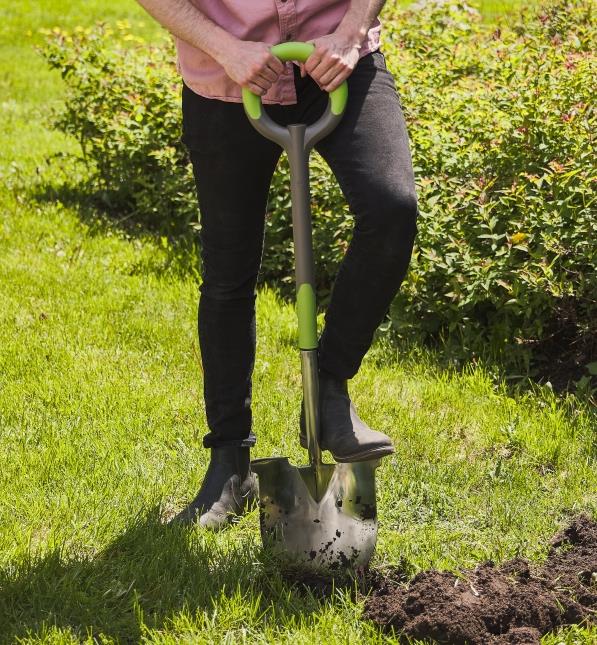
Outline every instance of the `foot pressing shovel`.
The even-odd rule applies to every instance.
[[[317,332],[308,163],[309,154],[314,144],[331,132],[341,120],[347,102],[347,86],[346,82],[330,93],[327,109],[321,118],[312,125],[294,124],[283,127],[273,121],[264,110],[259,96],[243,88],[243,101],[246,114],[256,130],[285,149],[290,163],[293,231],[297,296],[298,333],[301,362],[304,410],[309,462],[309,466],[292,466],[287,457],[259,459],[251,462],[259,480],[260,514],[261,533],[264,544],[291,563],[319,568],[360,568],[368,563],[374,551],[377,535],[377,518],[375,488],[375,470],[380,460],[333,464],[323,464],[319,440],[319,385],[317,355]],[[315,47],[310,43],[289,42],[272,47],[271,52],[282,61],[306,61]]]

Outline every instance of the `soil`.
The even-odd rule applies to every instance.
[[[418,573],[406,587],[398,574],[383,577],[378,574],[371,579],[372,585],[365,606],[364,618],[373,621],[382,627],[412,638],[429,639],[452,645],[526,645],[539,644],[541,636],[561,625],[584,622],[597,623],[597,523],[584,515],[576,518],[570,526],[552,539],[547,560],[542,566],[533,567],[525,560],[515,559],[498,566],[488,562],[458,575],[432,570]]]
[[[597,376],[589,373],[587,366],[597,360],[597,327],[593,324],[592,328],[583,330],[578,325],[576,310],[574,301],[564,300],[559,307],[556,319],[544,333],[544,338],[531,344],[533,359],[533,366],[534,380],[540,383],[550,382],[555,392],[575,391],[577,382],[584,378],[589,380],[588,389],[594,389],[597,385]]]

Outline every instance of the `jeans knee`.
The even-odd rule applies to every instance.
[[[254,300],[257,278],[257,274],[245,277],[240,277],[236,280],[230,279],[229,280],[205,278],[200,287],[200,293],[213,301],[224,302],[242,300]]]
[[[391,255],[400,252],[406,247],[412,247],[417,230],[416,222],[418,213],[417,198],[415,192],[403,192],[385,190],[377,192],[376,197],[370,205],[369,225],[364,224],[378,240],[380,253],[386,251]]]

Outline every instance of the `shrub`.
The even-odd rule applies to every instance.
[[[449,342],[464,356],[501,352],[528,347],[551,338],[590,342],[597,295],[596,263],[594,134],[596,122],[592,96],[595,75],[594,34],[590,0],[556,1],[533,12],[525,11],[512,26],[490,27],[482,24],[477,13],[461,1],[431,2],[385,13],[385,54],[396,77],[410,131],[420,204],[419,235],[407,278],[389,313],[395,334]],[[68,88],[67,100],[57,126],[77,137],[92,167],[95,186],[113,208],[126,209],[148,225],[183,225],[195,219],[194,189],[185,151],[179,141],[179,87],[171,44],[106,45],[108,27],[100,26],[94,32],[52,33],[44,53],[51,66],[61,71]],[[320,302],[324,305],[350,236],[352,221],[338,188],[324,163],[316,155],[312,160],[314,237]],[[266,243],[262,279],[292,288],[293,270],[287,164],[282,162],[272,184],[266,227]]]
[[[180,84],[176,74],[173,51],[169,40],[152,46],[129,33],[127,23],[119,21],[117,30],[103,23],[92,29],[79,27],[71,34],[56,28],[49,33],[47,45],[42,52],[51,67],[59,70],[67,86],[67,97],[64,107],[55,120],[55,126],[78,140],[92,172],[91,180],[98,196],[108,209],[125,214],[145,224],[180,230],[198,218],[193,179],[184,148],[178,140],[180,129]]]
[[[406,18],[395,20],[387,50],[406,107],[417,170],[421,215],[417,246],[405,286],[392,306],[392,319],[399,328],[417,326],[430,336],[455,334],[462,344],[476,350],[488,344],[494,349],[546,338],[566,322],[576,326],[576,334],[587,335],[594,318],[596,297],[594,192],[595,162],[592,140],[595,129],[591,79],[595,76],[595,58],[590,48],[595,36],[588,2],[559,3],[548,6],[509,29],[495,29],[490,33],[463,4],[424,5],[407,13]]]

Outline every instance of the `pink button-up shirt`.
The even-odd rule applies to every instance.
[[[308,41],[333,32],[341,21],[350,5],[350,0],[191,0],[194,5],[212,21],[241,40],[262,42],[276,44],[285,41]],[[178,56],[178,68],[187,86],[201,96],[235,102],[241,102],[241,89],[227,75],[222,67],[209,55],[179,39],[175,39]],[[293,63],[285,63],[285,70],[278,80],[262,98],[264,103],[292,104],[296,102],[293,71]],[[365,38],[360,51],[361,56],[379,48],[381,24],[376,20]]]

